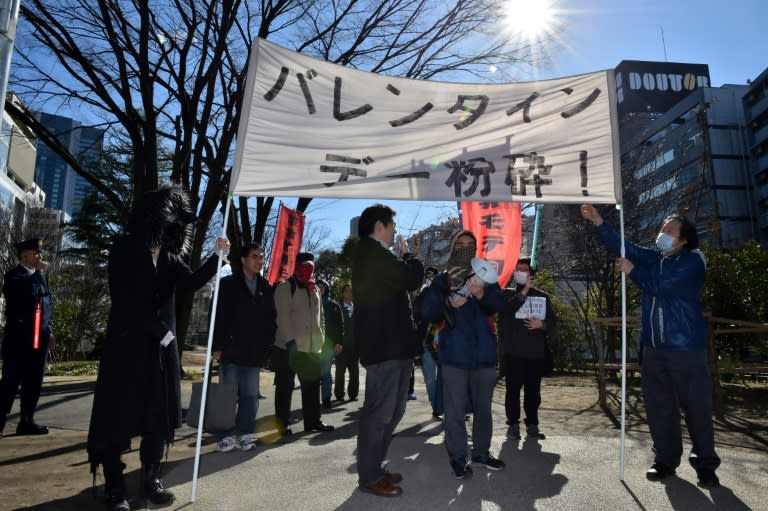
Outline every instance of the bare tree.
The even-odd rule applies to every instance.
[[[279,0],[273,3],[242,0],[187,0],[150,2],[146,0],[32,0],[22,3],[11,87],[33,110],[65,111],[107,131],[107,140],[117,129],[126,134],[133,150],[132,198],[159,185],[162,148],[171,156],[171,180],[189,190],[200,218],[189,263],[195,268],[200,262],[208,226],[215,211],[224,205],[230,173],[230,163],[241,110],[250,49],[254,37],[271,38],[294,49],[334,63],[380,73],[419,79],[485,75],[492,64],[499,76],[531,58],[530,46],[517,47],[496,34],[503,33],[499,2],[488,0]],[[247,198],[238,199],[228,230],[234,240],[261,240],[274,199],[257,198],[255,221],[251,222]],[[68,162],[126,218],[130,205],[69,155]],[[67,151],[32,117],[14,108],[11,112],[34,130],[40,138],[62,155]],[[180,300],[179,337],[183,339],[191,298]],[[296,208],[304,212],[311,198],[302,198]]]

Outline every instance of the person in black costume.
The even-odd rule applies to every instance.
[[[108,272],[111,303],[105,343],[96,384],[87,448],[91,470],[95,477],[98,464],[103,466],[105,481],[105,504],[107,510],[129,510],[120,454],[129,449],[132,437],[141,436],[140,455],[142,466],[142,496],[151,503],[161,505],[173,502],[174,495],[164,487],[159,471],[164,446],[173,441],[175,428],[181,427],[180,364],[176,337],[175,292],[198,290],[216,274],[218,261],[214,255],[194,273],[183,260],[190,246],[192,225],[196,220],[185,193],[177,187],[165,187],[145,193],[135,206],[125,234],[115,242],[109,257]],[[230,244],[225,238],[218,238],[216,245],[217,251],[227,252]]]

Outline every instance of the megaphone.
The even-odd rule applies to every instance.
[[[498,275],[495,267],[485,259],[474,257],[471,262],[471,266],[473,270],[474,276],[479,278],[485,284],[493,284],[498,282]]]
[[[498,275],[494,266],[484,259],[475,257],[471,261],[471,265],[473,272],[467,279],[467,281],[474,279],[477,283],[485,285],[497,283],[498,281]],[[468,299],[471,295],[471,293],[467,287],[466,282],[464,284],[459,290],[453,292],[452,295],[457,295]]]

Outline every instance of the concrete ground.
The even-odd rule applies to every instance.
[[[421,378],[417,369],[416,392],[418,399],[409,402],[405,417],[398,428],[389,453],[389,470],[403,473],[403,495],[394,499],[377,497],[358,491],[355,458],[357,419],[362,401],[337,403],[322,416],[324,421],[337,427],[331,434],[303,434],[300,421],[293,429],[298,432],[288,441],[278,438],[272,426],[273,402],[272,373],[262,373],[262,391],[268,398],[261,400],[257,423],[261,445],[248,452],[216,453],[214,439],[205,433],[195,503],[190,503],[195,450],[196,430],[184,425],[163,469],[166,483],[179,497],[174,505],[165,509],[208,510],[355,510],[617,510],[768,510],[765,444],[746,436],[717,434],[718,453],[724,460],[718,473],[722,487],[711,490],[697,488],[695,472],[685,464],[678,469],[678,475],[661,484],[647,481],[643,474],[653,460],[646,428],[630,399],[623,482],[619,477],[619,434],[614,422],[596,405],[597,393],[594,387],[574,385],[562,378],[544,380],[541,421],[546,440],[510,440],[505,435],[502,387],[497,393],[493,409],[496,422],[492,448],[508,464],[505,471],[493,472],[476,465],[473,479],[456,481],[450,469],[442,440],[441,422],[434,422]],[[51,434],[41,437],[21,437],[14,434],[17,416],[12,414],[0,444],[0,510],[22,509],[59,511],[101,509],[101,477],[97,479],[95,499],[86,459],[85,448],[94,377],[56,377],[47,379],[36,420],[51,427]],[[139,465],[136,451],[125,456],[129,486],[137,494]],[[294,418],[300,418],[300,394],[294,393]],[[190,382],[183,382],[184,402],[188,401]],[[132,509],[144,509],[143,502],[133,499]]]

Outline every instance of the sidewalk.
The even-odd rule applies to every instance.
[[[328,434],[303,434],[300,422],[289,442],[279,439],[271,428],[269,417],[273,412],[271,373],[262,374],[262,391],[268,398],[261,401],[257,424],[263,444],[248,452],[217,453],[211,435],[204,435],[196,502],[190,505],[196,431],[184,425],[164,467],[165,481],[177,495],[176,504],[165,509],[246,511],[401,510],[693,510],[768,510],[766,498],[765,450],[731,448],[717,443],[723,463],[718,473],[723,487],[709,491],[696,488],[694,471],[687,465],[681,466],[676,476],[664,484],[645,481],[644,474],[652,459],[647,434],[640,428],[627,432],[625,483],[619,481],[619,433],[595,405],[589,389],[543,387],[542,425],[548,439],[514,441],[506,438],[502,402],[493,403],[496,422],[492,449],[507,462],[507,469],[496,473],[476,466],[473,479],[458,481],[452,475],[442,443],[441,423],[433,421],[421,378],[417,370],[416,401],[410,401],[390,450],[390,469],[404,474],[402,497],[385,499],[358,491],[355,462],[356,422],[362,401],[343,403],[324,413],[323,420],[338,429]],[[93,378],[47,378],[37,421],[52,428],[47,437],[15,437],[16,415],[11,415],[0,445],[0,510],[21,509],[60,511],[101,509],[101,499],[93,499],[85,452]],[[125,456],[129,488],[138,488],[139,457],[135,451]],[[299,418],[300,395],[294,393],[294,417]],[[188,402],[190,382],[183,382],[184,403]],[[141,509],[140,502],[133,501],[134,509]]]

